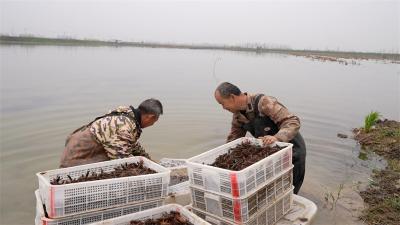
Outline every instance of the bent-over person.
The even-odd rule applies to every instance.
[[[155,99],[147,99],[140,104],[138,108],[130,106],[121,106],[83,126],[74,131],[67,137],[64,150],[61,158],[60,165],[61,168],[74,166],[134,156],[144,156],[150,159],[150,156],[145,151],[138,141],[142,132],[142,129],[153,125],[158,120],[160,115],[163,114],[163,108],[161,102]]]

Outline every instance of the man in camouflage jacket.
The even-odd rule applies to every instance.
[[[88,124],[81,127],[76,130],[67,137],[64,151],[61,158],[60,167],[68,167],[91,163],[99,162],[114,159],[136,156],[143,156],[150,158],[141,145],[137,142],[140,137],[143,128],[151,126],[157,121],[163,110],[161,102],[155,99],[147,99],[141,103],[137,110],[131,106],[121,106],[107,114],[97,118]]]
[[[224,82],[218,86],[215,92],[215,97],[217,101],[224,109],[233,113],[232,125],[230,133],[227,138],[227,142],[243,137],[249,132],[255,137],[262,139],[264,144],[271,144],[277,141],[284,142],[289,142],[293,144],[293,185],[295,186],[294,193],[297,194],[303,182],[305,173],[305,164],[306,148],[304,140],[299,132],[300,126],[300,121],[298,117],[288,111],[286,107],[284,106],[273,97],[260,94],[254,94],[242,93],[238,87],[228,82]]]

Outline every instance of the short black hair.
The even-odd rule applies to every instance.
[[[152,98],[151,98],[142,102],[138,107],[141,113],[146,114],[152,114],[157,116],[158,118],[162,113],[163,115],[163,107],[160,101],[156,99]]]
[[[235,85],[232,84],[228,82],[224,82],[222,83],[215,89],[219,92],[221,97],[223,98],[227,98],[232,94],[238,96],[241,94],[241,90]]]

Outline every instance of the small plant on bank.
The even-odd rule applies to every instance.
[[[368,133],[372,127],[373,126],[375,125],[378,120],[380,116],[379,112],[375,111],[372,112],[365,117],[364,130]]]
[[[331,210],[335,210],[337,205],[338,200],[342,197],[341,194],[344,188],[344,184],[342,183],[341,183],[338,188],[337,193],[332,192],[334,191],[329,191],[327,188],[324,194],[325,204],[325,206],[331,206],[330,208]]]
[[[400,197],[395,197],[389,200],[390,202],[390,206],[391,204],[392,208],[397,209],[399,212],[400,210]]]

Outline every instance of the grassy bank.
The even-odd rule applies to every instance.
[[[390,225],[396,225],[400,224],[400,122],[391,120],[378,120],[374,126],[365,126],[362,128],[354,129],[355,138],[361,145],[364,149],[375,152],[377,154],[384,157],[387,161],[388,165],[385,169],[378,171],[374,171],[372,177],[370,185],[368,186],[366,190],[360,192],[360,194],[367,206],[360,218],[368,224],[375,225],[381,224]]]
[[[119,46],[138,47],[161,48],[193,49],[219,50],[252,52],[261,53],[272,53],[287,54],[297,56],[309,57],[313,59],[324,61],[338,61],[337,58],[348,59],[361,59],[366,60],[370,59],[379,60],[387,60],[396,63],[400,63],[400,54],[379,53],[357,52],[331,51],[305,50],[300,50],[277,48],[269,48],[257,45],[250,47],[226,45],[202,45],[180,44],[166,43],[144,42],[127,42],[115,40],[113,41],[106,41],[87,39],[74,39],[52,38],[28,36],[14,36],[0,35],[0,44],[7,45],[51,45],[74,46]]]

